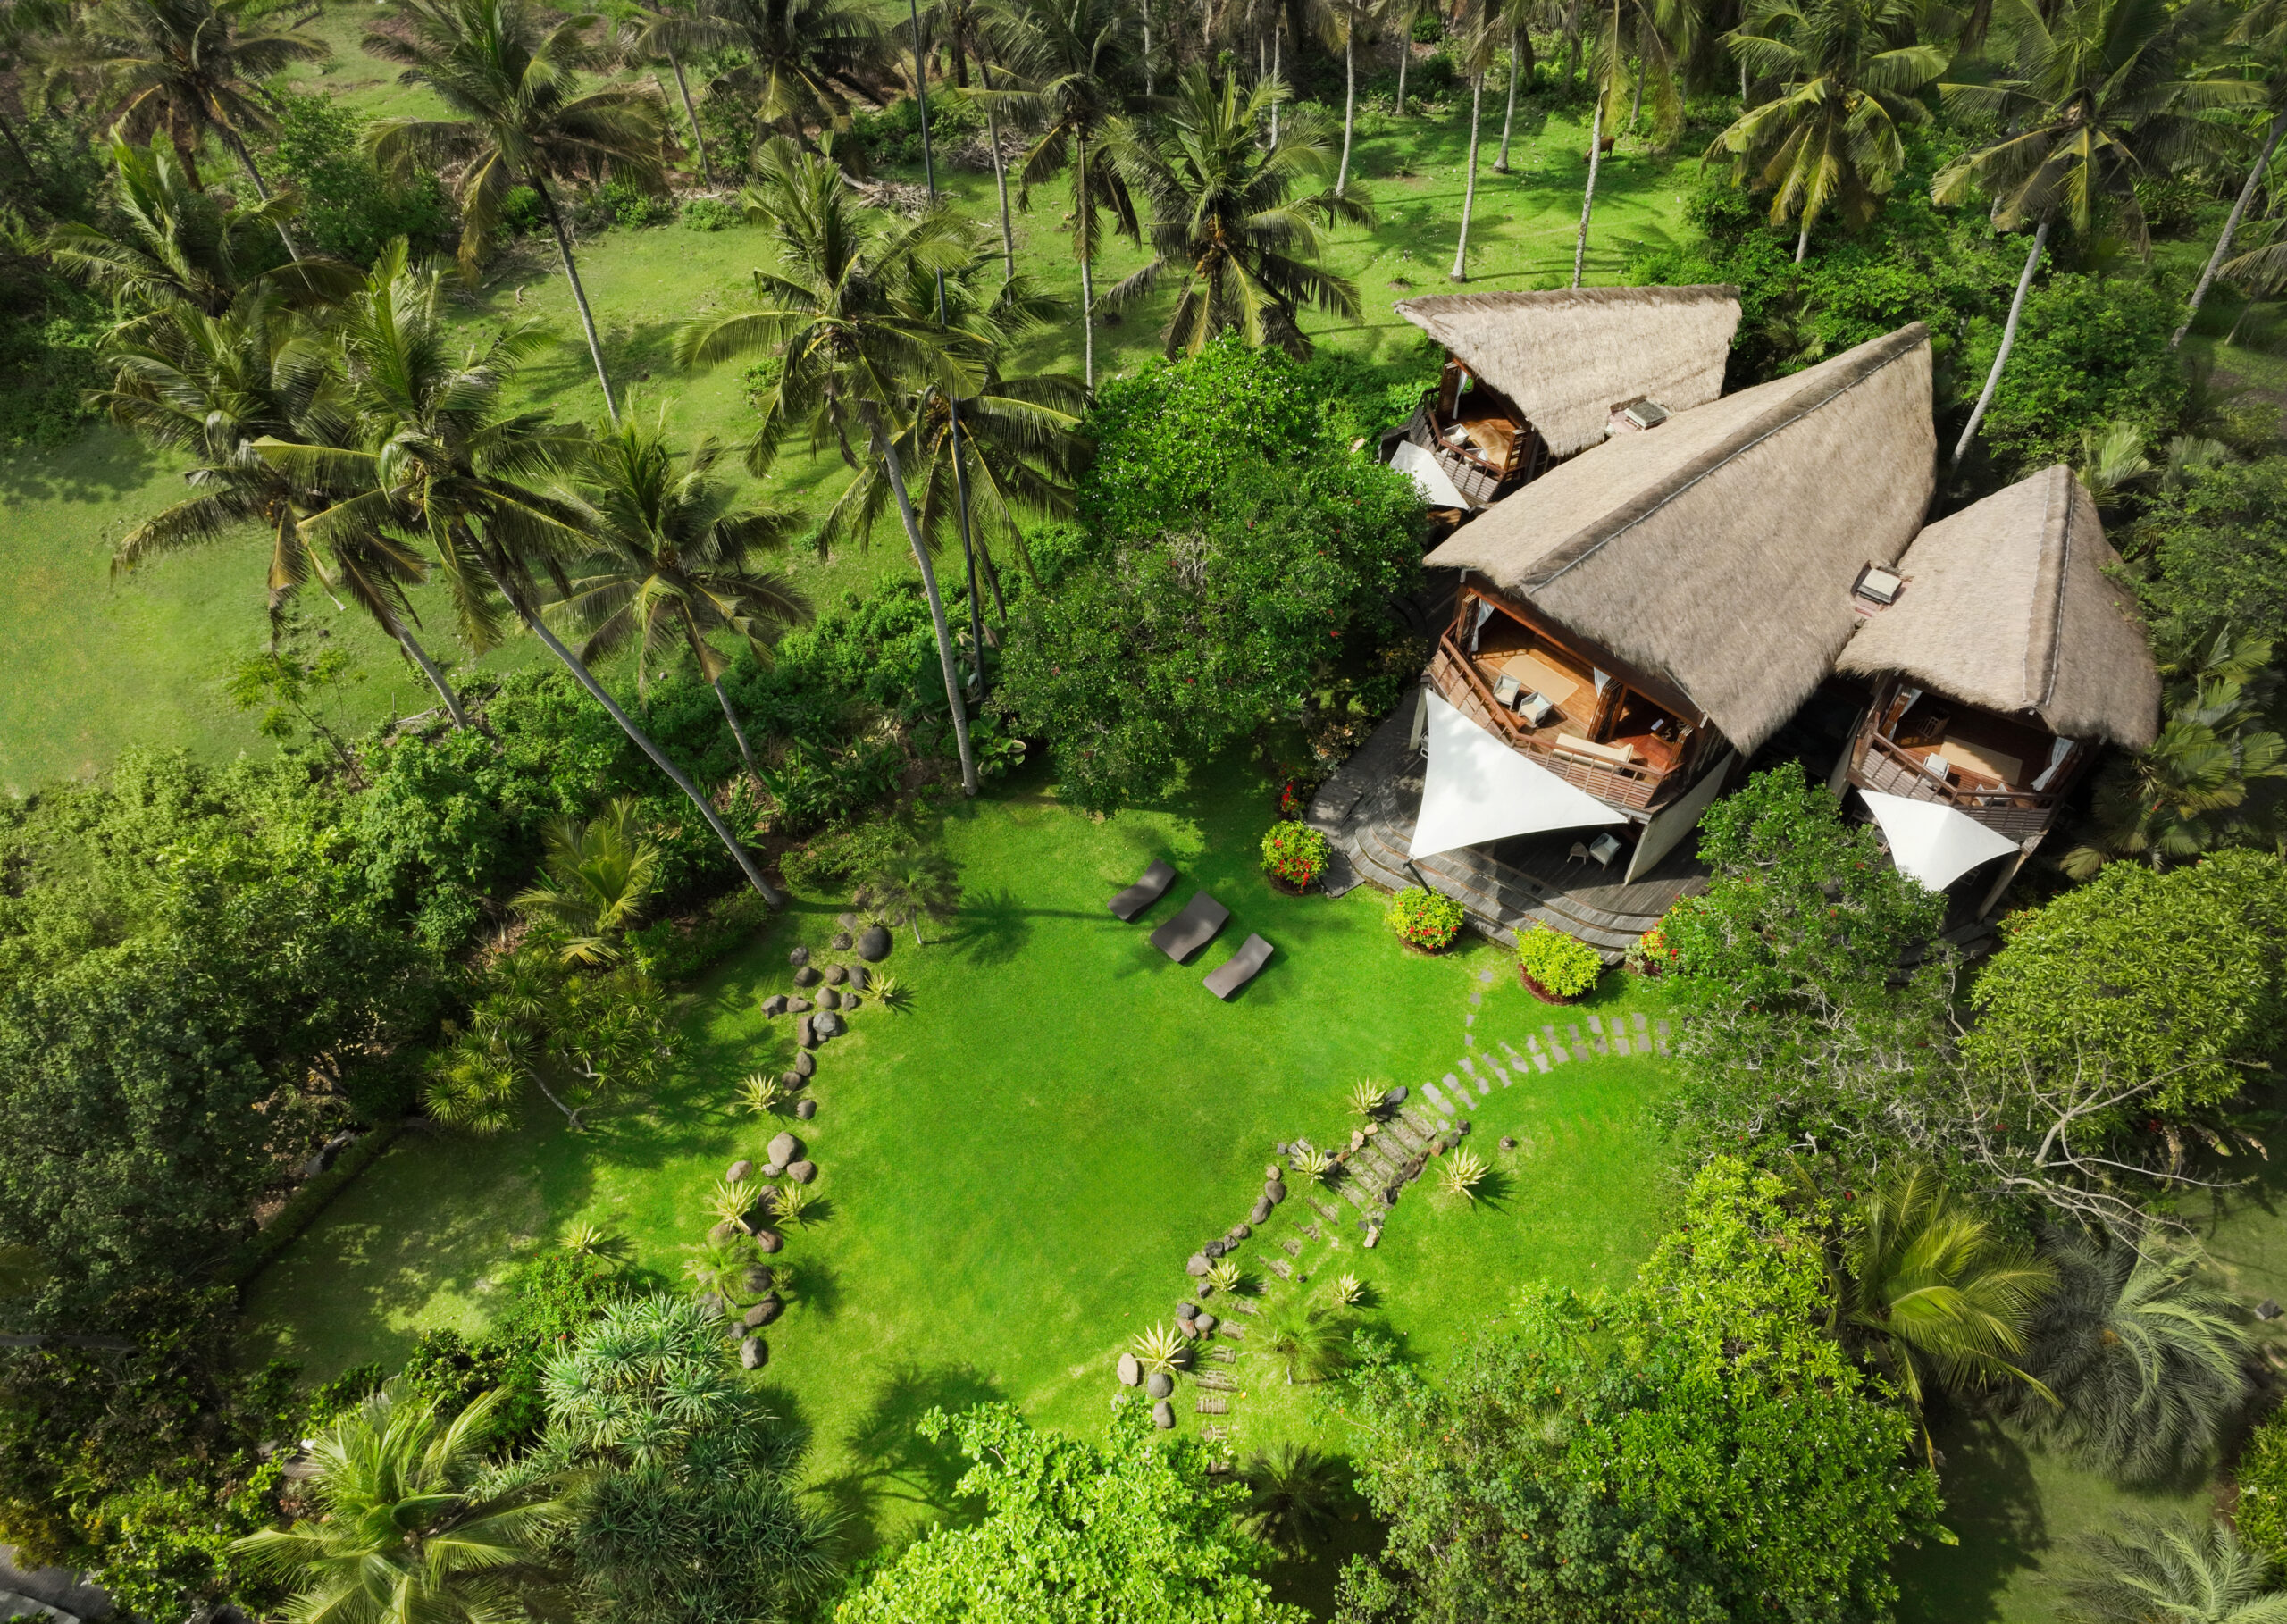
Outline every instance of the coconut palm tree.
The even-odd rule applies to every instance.
[[[784,575],[751,567],[755,554],[779,551],[805,522],[799,509],[767,506],[733,507],[730,493],[714,476],[721,449],[709,439],[695,447],[682,466],[666,441],[664,406],[655,423],[629,422],[584,448],[570,502],[594,549],[568,565],[569,586],[549,615],[585,639],[579,657],[591,663],[632,645],[636,654],[639,697],[646,698],[652,660],[660,654],[687,653],[716,696],[748,772],[758,770],[750,742],[723,684],[730,661],[707,640],[713,632],[741,637],[760,659],[785,632],[813,618],[810,602]]]
[[[1497,51],[1501,29],[1484,0],[1462,0],[1448,35],[1455,48],[1457,64],[1469,75],[1471,100],[1470,134],[1466,159],[1464,196],[1454,262],[1448,279],[1456,282],[1466,281],[1466,256],[1477,186],[1484,76]]]
[[[1290,1560],[1304,1560],[1312,1545],[1322,1543],[1336,1526],[1341,1488],[1340,1475],[1335,1462],[1311,1446],[1288,1443],[1252,1455],[1241,1478],[1250,1497],[1239,1518],[1249,1533]]]
[[[596,966],[616,963],[621,956],[615,937],[627,929],[658,884],[662,851],[644,829],[636,800],[624,796],[587,821],[558,816],[543,825],[544,857],[539,879],[512,900],[514,906],[556,926],[565,935],[560,950],[565,962]]]
[[[811,129],[839,130],[850,127],[850,95],[875,93],[889,77],[889,48],[877,22],[867,12],[843,0],[687,0],[683,8],[659,13],[644,26],[645,46],[690,55],[723,52],[730,63],[709,88],[709,96],[736,95],[751,108],[759,125],[808,145]]]
[[[392,172],[408,173],[417,163],[459,172],[454,192],[462,217],[460,264],[472,275],[511,189],[520,184],[531,188],[555,239],[612,423],[618,424],[618,407],[555,187],[619,176],[649,190],[664,185],[665,116],[654,86],[608,83],[583,92],[582,73],[605,65],[595,38],[601,20],[580,13],[550,23],[525,0],[398,0],[402,32],[368,34],[364,43],[368,53],[402,65],[400,82],[427,86],[455,115],[445,119],[397,118],[377,121],[370,135],[376,159]]]
[[[357,433],[351,449],[298,446],[267,438],[255,443],[263,456],[292,472],[356,493],[301,521],[303,534],[320,545],[337,534],[387,533],[423,537],[453,594],[466,640],[480,649],[498,634],[502,608],[538,639],[694,807],[766,902],[775,908],[783,900],[708,799],[643,731],[544,621],[535,574],[591,550],[575,507],[538,493],[524,481],[566,466],[582,449],[582,438],[538,414],[507,413],[499,403],[501,386],[518,361],[544,341],[535,328],[513,327],[455,363],[440,310],[440,278],[434,271],[410,269],[402,239],[378,263],[363,293],[345,304],[336,324]]]
[[[1361,308],[1355,285],[1319,264],[1323,247],[1316,219],[1370,222],[1371,206],[1361,189],[1345,196],[1324,186],[1331,154],[1327,130],[1312,109],[1297,113],[1278,146],[1264,152],[1254,138],[1263,113],[1286,96],[1284,86],[1259,83],[1244,92],[1230,76],[1218,81],[1202,67],[1185,70],[1164,121],[1143,130],[1123,121],[1113,138],[1121,172],[1151,208],[1152,260],[1109,292],[1105,305],[1115,309],[1151,294],[1164,278],[1181,275],[1179,294],[1161,336],[1167,356],[1197,353],[1226,328],[1237,327],[1253,345],[1272,344],[1300,357],[1311,350],[1297,322],[1297,308],[1304,304],[1353,320]]]
[[[1370,35],[1378,20],[1375,0],[1312,0],[1311,13],[1320,41],[1329,51],[1339,50],[1344,59],[1345,88],[1341,153],[1333,192],[1338,197],[1346,192],[1355,123],[1356,57],[1358,37],[1361,31]]]
[[[2243,13],[2232,30],[2232,40],[2254,46],[2270,116],[2258,153],[2191,297],[2184,320],[2171,336],[2170,349],[2179,348],[2198,314],[2211,284],[2225,263],[2239,228],[2287,131],[2287,12],[2274,0],[2264,0]],[[2277,245],[2258,253],[2287,264]],[[2256,256],[2244,256],[2233,264],[2240,267]]]
[[[1505,175],[1511,172],[1510,153],[1520,82],[1530,82],[1536,69],[1530,28],[1548,10],[1548,0],[1503,0],[1498,8],[1498,21],[1509,29],[1508,48],[1509,63],[1503,127],[1499,147],[1493,167],[1494,173]]]
[[[2287,1624],[2287,1593],[2268,1588],[2270,1566],[2260,1554],[2243,1545],[2228,1526],[2208,1518],[2160,1521],[2139,1518],[2116,1531],[2100,1531],[2082,1542],[2082,1568],[2063,1586],[2068,1600],[2062,1617],[2078,1624]]]
[[[1085,384],[1093,391],[1095,306],[1093,270],[1102,247],[1104,214],[1109,213],[1115,230],[1140,241],[1137,212],[1111,151],[1112,126],[1134,109],[1130,88],[1139,58],[1132,34],[1133,15],[1123,0],[998,0],[991,13],[1012,87],[996,94],[1019,122],[1039,130],[1020,170],[1020,205],[1029,207],[1031,189],[1062,172],[1070,174],[1072,247],[1081,274]]]
[[[2200,114],[2262,100],[2263,88],[2245,81],[2186,79],[2183,65],[2199,43],[2198,9],[2173,10],[2158,0],[2064,0],[2045,11],[2031,0],[1998,0],[1997,17],[2010,37],[2004,72],[1991,82],[1942,83],[1939,88],[1948,108],[1960,118],[2000,124],[2003,138],[1948,166],[1933,180],[1933,199],[1942,205],[1961,202],[1975,190],[1992,199],[1992,223],[2002,232],[2033,225],[2033,237],[1985,384],[1951,458],[1957,470],[1988,408],[2011,352],[2027,290],[2052,229],[2059,223],[2085,239],[2107,208],[2136,246],[2149,253],[2149,237],[2133,182],[2154,170],[2212,149],[2217,132]]]
[[[813,446],[834,443],[853,471],[861,465],[852,438],[861,438],[889,483],[929,601],[966,793],[976,794],[977,780],[950,631],[928,548],[907,488],[894,417],[900,401],[933,381],[953,395],[973,391],[995,335],[938,323],[934,291],[938,272],[958,273],[978,257],[973,230],[939,208],[913,222],[884,218],[861,208],[838,167],[785,141],[774,141],[758,160],[763,180],[748,193],[750,213],[767,225],[780,251],[780,269],[754,274],[762,309],[695,319],[675,334],[674,357],[688,367],[758,351],[783,358],[777,381],[761,404],[761,423],[746,455],[750,470],[764,470],[796,424],[807,426]]]
[[[319,1514],[242,1538],[232,1547],[247,1564],[294,1587],[280,1615],[292,1624],[395,1624],[415,1619],[473,1624],[517,1614],[520,1591],[537,1576],[540,1547],[565,1516],[565,1507],[532,1488],[489,1494],[477,1486],[502,1390],[494,1388],[445,1421],[432,1404],[400,1402],[384,1389],[341,1419],[318,1438],[311,1454],[317,1471],[306,1486]]]
[[[1947,49],[1914,40],[1921,9],[1910,0],[1774,0],[1725,39],[1747,73],[1781,85],[1777,98],[1743,113],[1707,149],[1710,161],[1721,151],[1731,154],[1734,179],[1772,193],[1772,223],[1799,222],[1795,262],[1802,263],[1812,228],[1829,205],[1838,206],[1854,224],[1868,221],[1906,162],[1900,127],[1927,122],[1930,113],[1914,94],[1937,78],[1949,60]]]
[[[1412,29],[1426,6],[1426,0],[1383,0],[1378,13],[1380,21],[1388,28],[1398,47],[1400,60],[1395,105],[1395,117],[1403,118],[1407,76],[1412,54]]]
[[[620,38],[621,54],[628,60],[638,62],[664,61],[672,73],[691,132],[691,151],[698,163],[702,184],[711,188],[715,184],[705,138],[680,54],[674,44],[672,33],[658,31],[658,25],[666,15],[664,8],[644,4],[644,0],[633,0],[641,21],[624,25]]]
[[[924,916],[942,919],[955,915],[962,894],[956,868],[942,853],[915,845],[867,875],[859,894],[860,904],[887,924],[910,923],[917,946],[923,945],[920,921]]]
[[[2023,1363],[2061,1402],[2061,1409],[2023,1387],[2002,1397],[2034,1431],[2059,1438],[2088,1465],[2127,1482],[2150,1482],[2207,1463],[2249,1390],[2244,1366],[2251,1346],[2236,1304],[2205,1284],[2200,1257],[2153,1232],[2099,1241],[2069,1230],[2047,1236],[2041,1251],[2056,1270],[2058,1285],[2031,1325]]]
[[[1290,1293],[1251,1329],[1260,1336],[1255,1350],[1282,1367],[1286,1385],[1294,1385],[1299,1372],[1305,1381],[1319,1381],[1337,1372],[1345,1362],[1348,1338],[1338,1313],[1331,1307],[1297,1293]]]
[[[1891,1380],[1918,1418],[1925,1414],[1931,1385],[1958,1393],[2012,1381],[2040,1386],[2016,1362],[2023,1358],[2025,1330],[2033,1312],[2055,1285],[2053,1269],[1996,1233],[1991,1219],[1952,1192],[1929,1164],[1913,1163],[1886,1172],[1858,1207],[1844,1241],[1838,1310],[1844,1331]],[[1924,1420],[1925,1452],[1935,1455]]]

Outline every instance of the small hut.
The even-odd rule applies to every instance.
[[[1609,434],[1636,432],[1719,397],[1730,344],[1741,314],[1735,287],[1684,286],[1445,295],[1408,299],[1395,308],[1448,351],[1438,384],[1427,392],[1405,427],[1385,440],[1384,456],[1413,475],[1433,506],[1462,513],[1482,509],[1560,461],[1602,442]]]
[[[2161,685],[2133,603],[2106,573],[2116,561],[2090,495],[2066,466],[2055,465],[1923,530],[1890,573],[1859,588],[1862,624],[1837,661],[1838,674],[1870,683],[1873,693],[1837,778],[1857,789],[1884,829],[1898,865],[1938,890],[1990,861],[2004,864],[1993,897],[2050,827],[2065,798],[2106,742],[2136,750],[2157,734]]]

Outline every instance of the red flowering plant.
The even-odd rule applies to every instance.
[[[1464,913],[1459,901],[1415,885],[1396,892],[1385,913],[1386,923],[1407,944],[1430,952],[1449,946],[1460,931]]]
[[[1328,868],[1331,850],[1325,833],[1301,822],[1287,820],[1273,825],[1261,842],[1261,858],[1265,873],[1292,889],[1306,889],[1318,883]]]

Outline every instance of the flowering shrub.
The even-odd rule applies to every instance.
[[[1290,886],[1304,888],[1316,884],[1325,873],[1329,860],[1329,844],[1324,833],[1295,820],[1276,823],[1263,838],[1261,853],[1265,872]]]
[[[1402,941],[1418,948],[1433,950],[1448,946],[1459,932],[1464,914],[1458,901],[1417,886],[1404,889],[1395,895],[1385,915],[1386,922]]]
[[[1673,967],[1677,956],[1675,948],[1668,942],[1665,933],[1657,926],[1648,931],[1625,951],[1624,965],[1630,973],[1645,975],[1660,975]]]
[[[1560,998],[1575,998],[1594,987],[1603,970],[1600,955],[1579,939],[1540,925],[1517,937],[1518,959],[1523,973],[1547,992]]]

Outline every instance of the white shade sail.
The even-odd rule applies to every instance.
[[[1425,790],[1408,856],[1418,858],[1507,837],[1550,830],[1627,822],[1624,815],[1528,759],[1435,693],[1425,691],[1428,759]]]
[[[1960,811],[1935,803],[1869,791],[1860,791],[1888,841],[1895,866],[1932,891],[1940,891],[1979,864],[2019,850],[2019,842],[1996,832]]]
[[[1410,441],[1402,441],[1392,455],[1390,465],[1411,477],[1426,505],[1432,508],[1468,509],[1470,505],[1431,453]]]

